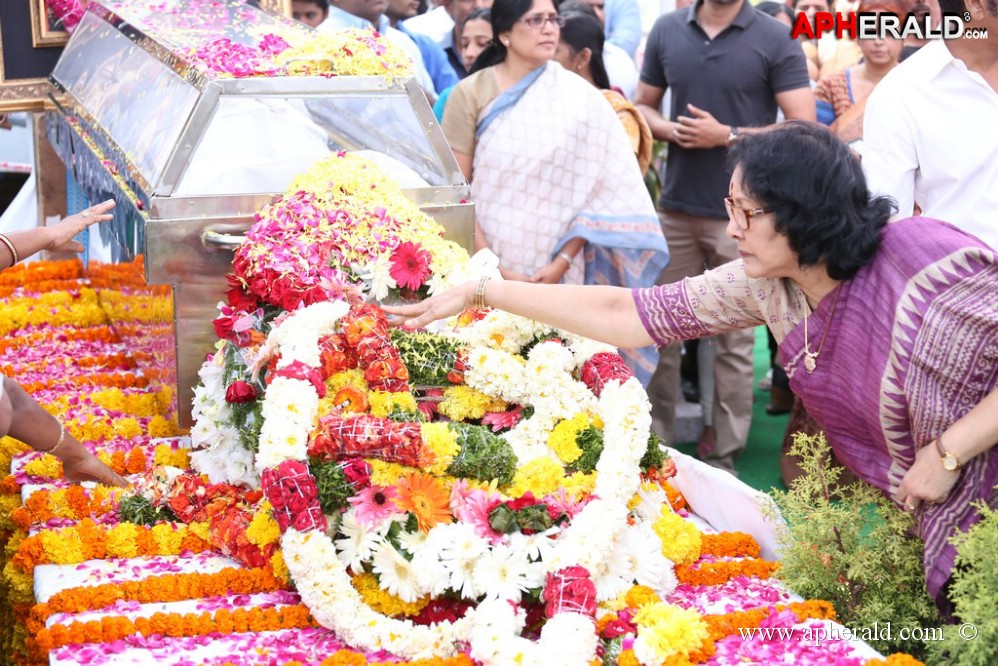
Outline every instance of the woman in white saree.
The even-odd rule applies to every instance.
[[[655,210],[626,135],[612,107],[597,89],[551,60],[558,45],[561,19],[550,0],[496,0],[492,8],[493,44],[479,57],[472,74],[455,87],[445,111],[443,128],[458,161],[471,185],[476,211],[478,247],[491,249],[500,258],[502,274],[508,279],[638,287],[651,286],[668,260],[668,251]],[[651,376],[657,355],[653,348],[643,355],[628,354],[628,361],[641,379]]]

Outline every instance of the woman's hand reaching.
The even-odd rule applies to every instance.
[[[96,223],[111,220],[113,216],[108,212],[116,206],[114,200],[107,200],[68,217],[53,225],[40,228],[49,235],[48,241],[43,248],[52,251],[64,251],[81,252],[85,249],[82,244],[72,239],[88,226]]]
[[[411,305],[399,306],[384,306],[382,310],[391,315],[396,316],[388,322],[393,326],[413,329],[422,328],[434,321],[455,315],[473,305],[473,296],[478,281],[469,281],[445,292]]]

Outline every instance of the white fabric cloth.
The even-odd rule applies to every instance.
[[[923,216],[946,221],[976,236],[993,248],[998,248],[998,132],[995,122],[998,117],[998,93],[977,73],[969,70],[962,61],[953,57],[942,40],[930,42],[890,72],[876,87],[868,98],[864,118],[863,166],[871,192],[890,196],[898,201],[900,218],[911,216],[915,202],[920,206]]]
[[[611,86],[618,87],[628,100],[633,100],[638,80],[638,74],[635,62],[623,48],[607,40],[604,44],[603,57],[604,63]]]
[[[402,48],[413,62],[414,70],[414,75],[422,87],[432,95],[436,97],[437,92],[424,63],[421,52],[415,42],[401,31],[391,26],[389,18],[383,14],[379,18],[378,24],[374,25],[367,20],[330,5],[327,19],[315,29],[322,31],[333,31],[351,28],[366,29],[375,29],[393,43]]]
[[[476,204],[476,216],[490,248],[501,258],[504,267],[530,276],[551,261],[560,242],[575,224],[597,225],[601,216],[656,216],[622,124],[599,90],[552,60],[515,105],[502,113],[480,134],[474,155],[472,197]],[[562,282],[580,284],[584,281],[584,253],[579,251]]]
[[[411,32],[426,35],[444,49],[453,45],[453,31],[455,27],[455,23],[452,17],[442,5],[427,12],[404,21],[404,27]]]

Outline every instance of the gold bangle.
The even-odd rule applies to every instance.
[[[13,265],[19,262],[19,256],[15,247],[8,237],[0,232],[0,240],[6,245],[12,256],[13,261],[11,265]]]
[[[474,294],[473,307],[477,309],[482,309],[486,307],[485,296],[485,291],[487,283],[492,279],[488,276],[482,276],[479,281]]]
[[[55,451],[62,445],[65,439],[65,435],[66,433],[65,428],[61,421],[56,420],[59,424],[60,428],[60,434],[58,440],[54,446],[50,449],[41,451],[44,453],[54,455]]]

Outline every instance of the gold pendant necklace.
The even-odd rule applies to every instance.
[[[841,289],[841,283],[836,289],[836,294],[826,322],[824,331],[818,349],[813,352],[809,349],[808,326],[807,322],[809,317],[805,317],[804,322],[804,367],[808,374],[812,374],[815,370],[817,366],[817,360],[822,350],[830,328],[831,321],[836,309]]]

